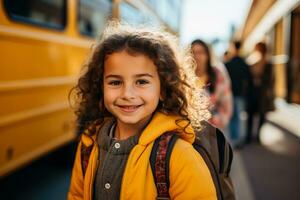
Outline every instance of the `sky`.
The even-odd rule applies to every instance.
[[[192,41],[197,38],[203,39],[205,41],[210,43],[213,40],[217,38],[221,40],[218,44],[214,46],[214,50],[217,55],[221,55],[227,48],[228,44],[231,34],[231,28],[233,24],[237,29],[241,27],[245,20],[252,0],[183,0],[182,17],[180,28],[180,40],[181,44],[188,45]]]

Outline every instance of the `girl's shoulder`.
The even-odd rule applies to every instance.
[[[190,143],[182,139],[178,139],[175,144],[171,155],[170,162],[170,190],[171,196],[175,196],[179,194],[183,197],[179,199],[215,199],[216,194],[215,189],[211,175],[209,169],[201,155],[198,153]],[[185,186],[190,185],[190,188]]]
[[[171,162],[172,164],[172,160],[176,163],[179,162],[183,164],[183,163],[188,162],[198,162],[199,160],[199,156],[201,157],[199,153],[195,150],[192,144],[185,140],[184,139],[178,138],[176,142],[172,151],[171,157]],[[174,158],[173,160],[172,157]]]
[[[181,151],[186,149],[187,148],[193,148],[192,144],[189,142],[179,137],[178,138],[174,146],[174,150],[176,150]]]

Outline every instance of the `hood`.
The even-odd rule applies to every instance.
[[[187,126],[184,132],[182,127],[186,127],[187,121],[181,120],[176,123],[176,121],[181,119],[181,117],[174,115],[170,115],[157,111],[152,118],[150,122],[143,131],[139,139],[138,143],[141,145],[145,146],[149,144],[159,137],[164,133],[170,131],[176,131],[178,136],[182,139],[192,144],[194,142],[195,138],[195,133],[191,125]],[[93,144],[96,140],[97,134],[94,134],[90,136],[87,136],[90,134],[82,134],[81,139],[83,143],[85,146],[89,146]],[[104,123],[106,122],[109,120],[105,120]],[[103,123],[102,126],[100,127],[103,127]]]
[[[182,118],[181,117],[174,115],[168,115],[164,113],[160,112],[156,112],[153,117],[149,124],[146,127],[142,133],[139,139],[138,143],[142,145],[146,145],[152,142],[157,138],[163,134],[163,133],[176,130],[178,133],[179,137],[188,142],[192,144],[194,142],[195,138],[195,134],[193,129],[191,125],[187,126],[187,127],[184,132],[182,127],[186,127],[187,121],[182,120],[176,123],[176,120],[180,120]]]

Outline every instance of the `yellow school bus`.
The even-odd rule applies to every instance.
[[[0,136],[0,177],[8,174],[37,158],[76,139],[75,122],[75,116],[68,103],[68,93],[75,84],[82,65],[96,36],[100,33],[108,19],[113,17],[135,23],[143,23],[162,24],[170,31],[176,33],[178,29],[179,17],[176,22],[171,22],[166,13],[156,10],[160,1],[87,0],[0,0]],[[179,13],[181,0],[172,0],[170,5],[165,6],[165,12],[175,12],[169,7],[175,5]],[[166,20],[157,13],[164,14]]]

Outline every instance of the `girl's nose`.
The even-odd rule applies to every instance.
[[[135,96],[135,91],[134,87],[130,84],[125,84],[125,85],[122,92],[122,98],[125,99],[134,99],[136,95]]]

